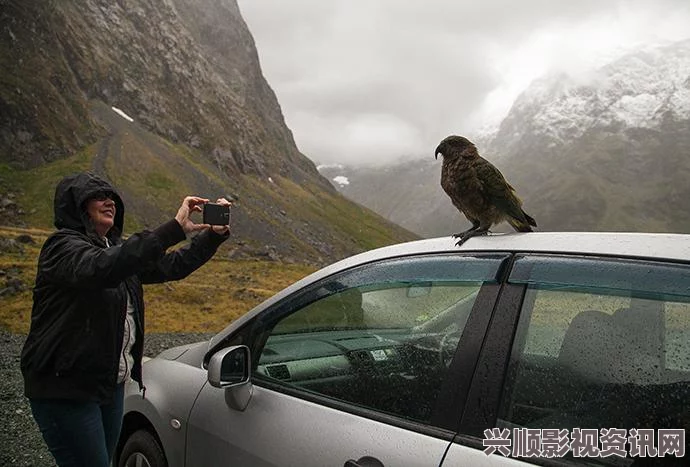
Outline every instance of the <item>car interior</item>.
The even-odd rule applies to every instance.
[[[611,312],[591,309],[579,312],[572,320],[567,328],[557,356],[530,354],[518,349],[514,353],[521,356],[514,363],[506,392],[501,418],[504,427],[549,428],[562,428],[570,430],[574,428],[681,429],[690,427],[690,366],[686,357],[683,365],[667,363],[669,343],[679,338],[672,336],[678,329],[667,329],[666,304],[663,300],[636,299],[632,298],[629,305]],[[603,463],[618,463],[620,458],[600,458]]]
[[[297,332],[295,323],[300,317],[296,316],[292,323],[283,322],[276,327],[263,348],[255,375],[273,378],[295,387],[359,406],[417,421],[428,421],[462,331],[476,298],[478,287],[474,287],[471,294],[464,291],[457,300],[448,305],[447,296],[443,303],[445,308],[416,325],[408,327],[387,328],[378,323],[361,322],[359,326],[352,326],[351,313],[342,314],[339,322],[331,322],[331,327],[311,328]],[[361,319],[368,314],[360,310],[355,313]],[[421,292],[408,290],[405,296]],[[308,319],[309,324],[314,326],[314,319]]]

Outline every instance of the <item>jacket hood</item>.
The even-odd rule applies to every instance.
[[[113,227],[108,234],[109,239],[119,238],[123,230],[124,220],[124,204],[120,196],[111,184],[98,176],[87,172],[67,176],[60,181],[56,188],[54,202],[54,226],[59,229],[65,228],[79,231],[88,234],[95,234],[86,210],[84,202],[99,192],[109,192],[113,194],[116,210]]]

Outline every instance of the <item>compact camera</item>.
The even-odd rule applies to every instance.
[[[204,224],[224,226],[230,224],[230,206],[213,203],[205,203],[203,206],[203,222]]]

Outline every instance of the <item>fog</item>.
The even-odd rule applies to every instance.
[[[496,128],[518,94],[534,79],[547,73],[560,72],[583,75],[632,49],[690,38],[690,3],[686,0],[647,0],[617,1],[583,0],[579,2],[544,0],[461,2],[450,0],[404,1],[398,0],[239,0],[240,8],[256,42],[263,72],[277,97],[300,150],[317,163],[382,164],[405,158],[429,156],[438,142],[449,134],[475,135]]]

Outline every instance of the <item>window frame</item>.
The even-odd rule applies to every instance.
[[[680,260],[643,257],[624,257],[611,255],[553,252],[533,252],[515,251],[506,270],[506,280],[502,287],[487,334],[480,353],[477,369],[473,377],[458,432],[453,442],[482,450],[483,448],[484,430],[497,427],[498,415],[505,383],[510,369],[517,357],[512,353],[515,339],[520,323],[521,314],[527,300],[531,295],[533,300],[535,294],[526,294],[529,285],[527,281],[520,283],[511,283],[509,279],[514,269],[518,258],[530,257],[570,259],[581,258],[605,262],[618,261],[635,264],[648,263],[662,265],[675,265],[690,269],[690,262]],[[543,465],[573,465],[563,460],[543,458],[529,458],[528,462]]]
[[[264,310],[235,333],[230,342],[243,342],[250,347],[252,354],[252,369],[257,367],[260,355],[274,325],[283,318],[327,295],[321,295],[316,292],[326,284],[379,265],[400,260],[411,261],[432,259],[436,257],[457,259],[466,258],[487,258],[498,262],[494,282],[485,281],[480,288],[449,366],[449,374],[440,391],[436,403],[438,407],[445,404],[446,410],[434,410],[434,415],[429,423],[419,422],[361,407],[266,378],[252,378],[252,383],[258,386],[342,411],[395,426],[446,439],[450,441],[458,430],[464,405],[482,344],[507,271],[507,264],[512,256],[506,252],[450,252],[387,258],[352,267],[320,279]],[[418,279],[421,284],[425,279]]]

